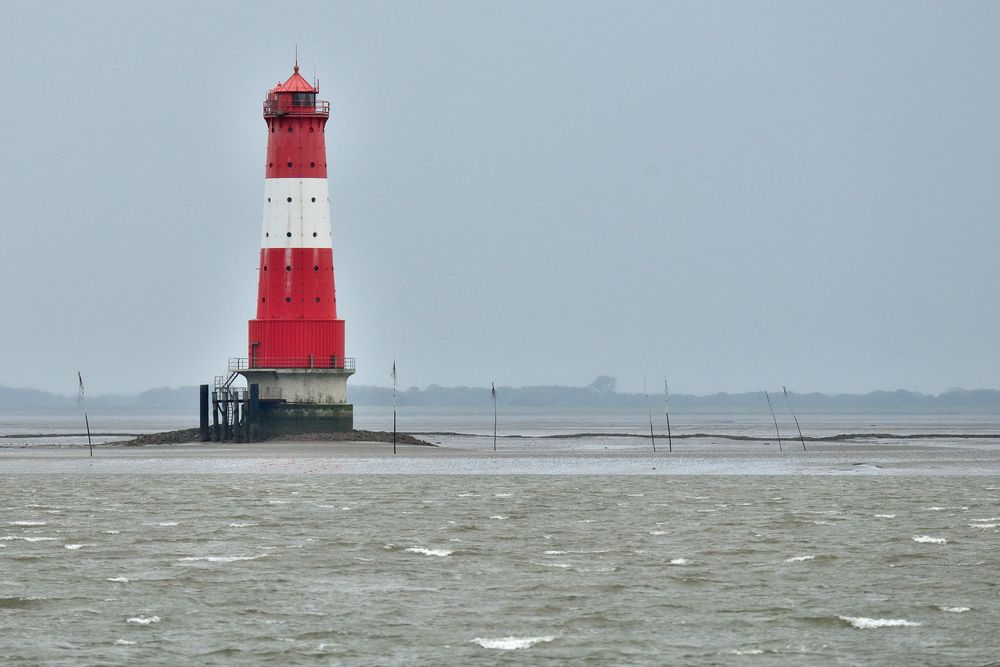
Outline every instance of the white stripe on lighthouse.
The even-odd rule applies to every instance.
[[[329,212],[328,179],[265,179],[265,196],[261,245],[262,249],[275,248],[331,248],[333,243]]]

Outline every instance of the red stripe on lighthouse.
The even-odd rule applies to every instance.
[[[257,315],[257,320],[336,319],[336,307],[332,248],[271,248],[261,250]]]

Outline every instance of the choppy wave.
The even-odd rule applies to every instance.
[[[885,518],[889,519],[896,518],[897,514],[875,514],[874,517],[879,518]]]
[[[123,583],[127,583],[131,581],[128,578],[124,577],[115,577],[113,578],[107,578],[106,580],[110,582]]]
[[[903,619],[893,619],[858,617],[851,617],[842,615],[837,617],[843,621],[858,629],[870,629],[888,627],[915,627],[920,625],[920,623]]]
[[[940,606],[938,607],[942,612],[957,613],[964,613],[970,611],[970,607],[958,606]]]
[[[18,526],[44,526],[48,523],[43,521],[25,520],[20,520],[18,521],[14,521],[8,522],[9,525]]]
[[[510,650],[526,649],[539,643],[545,643],[553,641],[556,636],[549,636],[527,637],[516,637],[512,636],[497,638],[475,638],[471,641],[482,647],[487,649]]]
[[[405,551],[415,553],[426,555],[443,557],[448,556],[454,553],[453,550],[441,549],[430,549],[418,546],[414,546],[405,549]]]
[[[259,554],[261,555],[249,556],[208,556],[186,557],[179,558],[178,561],[189,562],[200,561],[229,563],[227,562],[246,561],[255,560],[261,558],[267,557],[267,554]]]
[[[78,550],[84,547],[96,546],[92,544],[84,544],[64,544],[64,548],[68,550]]]
[[[689,560],[685,558],[674,558],[667,563],[670,565],[684,565],[689,564]]]
[[[119,646],[128,646],[135,645],[136,642],[123,639],[119,639],[114,642],[114,645]]]
[[[947,544],[947,539],[942,537],[935,537],[927,535],[917,535],[912,538],[914,542],[922,543],[939,544]]]
[[[160,622],[160,617],[155,615],[149,617],[141,616],[137,616],[127,619],[127,623],[143,625],[148,625]]]
[[[804,555],[802,556],[798,556],[787,558],[783,561],[787,563],[808,561],[816,559],[814,555]]]
[[[6,535],[8,536],[0,536],[0,540],[17,540],[31,542],[55,541],[59,538],[54,537],[38,536]]]

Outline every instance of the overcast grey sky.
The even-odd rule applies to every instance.
[[[2,184],[0,384],[72,392],[78,368],[95,394],[210,382],[232,356],[246,356],[247,320],[254,316],[266,138],[260,105],[267,88],[290,74],[296,42],[304,74],[320,76],[321,96],[334,105],[328,135],[338,305],[358,367],[353,383],[387,384],[394,356],[404,385],[587,384],[598,374],[616,375],[625,391],[670,377],[673,390],[690,394],[786,386],[801,391],[859,391],[900,387],[935,392],[954,386],[1000,388],[1000,114],[1000,2],[858,2],[568,2],[6,3],[0,29]]]

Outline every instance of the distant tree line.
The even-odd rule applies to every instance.
[[[934,396],[905,390],[878,391],[862,394],[789,393],[796,410],[802,413],[955,413],[1000,414],[1000,391],[988,389],[974,390],[954,389]],[[601,375],[585,388],[550,385],[522,387],[497,387],[497,401],[499,406],[520,408],[599,409],[646,408],[646,399],[642,393],[618,393],[614,377]],[[88,403],[92,408],[197,411],[197,386],[174,388],[156,388],[134,395],[108,395],[88,397]],[[492,405],[489,387],[447,387],[431,385],[423,389],[411,387],[398,393],[398,404],[403,407],[488,408]],[[761,392],[719,393],[703,396],[670,393],[671,413],[760,412],[767,405]],[[0,410],[37,409],[69,409],[75,406],[75,398],[29,389],[13,389],[0,386]],[[367,385],[350,385],[349,399],[358,406],[391,406],[392,388]],[[661,394],[650,394],[650,401],[662,405],[663,398]]]

